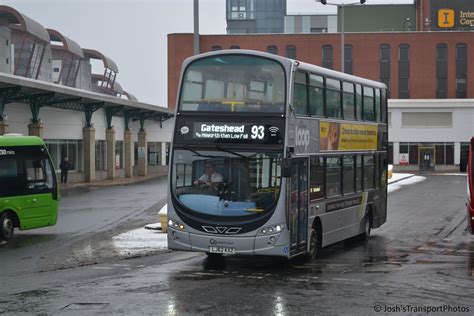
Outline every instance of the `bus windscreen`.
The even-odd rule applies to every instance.
[[[275,204],[279,196],[281,177],[281,165],[282,153],[263,153],[240,151],[236,152],[228,150],[190,150],[174,150],[172,184],[174,193],[179,203],[195,213],[217,217],[247,217],[269,211]]]

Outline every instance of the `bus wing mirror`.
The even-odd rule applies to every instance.
[[[281,176],[285,178],[287,178],[291,177],[291,158],[284,158],[281,163]]]

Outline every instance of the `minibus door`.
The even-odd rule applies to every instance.
[[[22,213],[24,228],[29,228],[41,227],[49,224],[51,218],[53,203],[52,195],[55,188],[55,181],[51,166],[46,158],[29,158],[24,160],[25,165],[26,183],[26,192]]]
[[[307,238],[308,206],[308,162],[307,158],[295,158],[297,159],[292,159],[290,185],[289,196],[290,205],[289,209],[290,235],[290,255],[294,255],[306,251]]]

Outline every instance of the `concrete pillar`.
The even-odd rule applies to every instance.
[[[107,172],[107,179],[111,180],[115,179],[115,131],[113,127],[111,128],[106,130],[106,144],[107,148],[106,150]]]
[[[166,142],[161,142],[161,165],[163,166],[167,165],[166,156]]]
[[[43,136],[43,124],[41,123],[30,123],[28,126],[28,135],[31,136],[36,136],[42,138]]]
[[[460,164],[461,150],[461,143],[459,142],[455,142],[454,145],[454,163],[455,165],[459,165]]]
[[[395,165],[399,165],[399,147],[400,143],[398,142],[393,142],[393,164]]]
[[[147,174],[147,134],[145,130],[138,132],[138,175],[141,176],[146,176]]]
[[[8,123],[6,120],[1,120],[0,123],[0,135],[3,135],[8,133],[9,124]]]
[[[83,127],[83,136],[84,158],[84,182],[91,182],[96,179],[95,160],[95,129],[91,127]]]
[[[124,159],[125,163],[125,177],[130,179],[133,175],[133,166],[132,161],[134,150],[134,145],[132,136],[132,132],[129,128],[124,131],[124,139],[125,155]]]

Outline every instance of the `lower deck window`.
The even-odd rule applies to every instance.
[[[354,192],[355,186],[355,181],[354,156],[348,155],[349,156],[344,156],[343,161],[343,193],[346,194]]]
[[[362,191],[362,179],[363,171],[362,156],[358,155],[356,157],[356,191],[358,192]]]
[[[380,187],[381,182],[380,178],[384,176],[384,171],[382,169],[386,164],[386,156],[378,154],[362,155],[363,154],[355,155],[354,154],[339,156],[314,156],[310,158],[310,200],[314,200],[344,195]]]
[[[368,156],[364,156],[364,162],[363,160],[364,168],[363,178],[364,180],[364,186],[363,184],[364,190],[374,188],[374,179],[375,173],[374,175],[375,170],[374,163],[374,157],[375,156],[372,155]]]
[[[324,181],[325,177],[324,173],[325,167],[325,158],[320,156],[319,157],[311,156],[310,171],[311,169],[310,176],[310,200],[314,200],[324,198],[325,194],[325,190]]]
[[[327,197],[329,197],[341,195],[342,191],[341,190],[342,185],[341,178],[342,167],[341,164],[341,157],[327,157],[326,172],[327,193]]]

